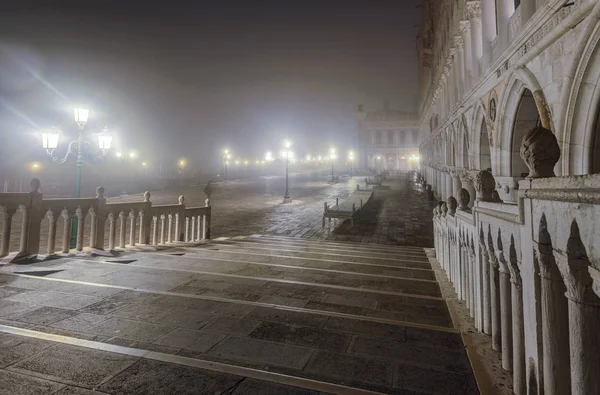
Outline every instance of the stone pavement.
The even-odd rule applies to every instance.
[[[221,184],[215,195],[215,233],[226,236],[196,246],[178,245],[151,250],[141,246],[134,250],[115,252],[110,256],[70,256],[28,265],[8,265],[0,268],[0,394],[328,394],[478,394],[478,390],[460,333],[454,326],[428,257],[420,246],[430,245],[430,210],[420,187],[409,178],[386,181],[387,188],[379,191],[352,228],[346,222],[321,228],[322,200],[347,196],[355,187],[356,179],[330,186],[323,179],[297,178],[294,204],[280,205],[279,190],[281,179],[244,180]],[[166,192],[153,194],[158,205],[174,197]],[[189,192],[188,204],[193,205],[203,197]]]

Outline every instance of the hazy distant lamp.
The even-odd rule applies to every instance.
[[[57,147],[60,134],[59,130],[56,128],[52,128],[47,130],[46,130],[41,133],[42,139],[42,145],[43,147],[49,155],[52,155],[54,151]]]
[[[285,187],[286,185],[285,193],[283,199],[283,203],[290,203],[292,200],[289,193],[289,164],[291,151],[290,150],[291,145],[291,141],[287,140],[284,143],[285,150],[284,151],[286,164],[285,171],[286,169]]]
[[[129,153],[129,157],[130,159],[134,159],[136,157],[136,153],[132,151],[130,152]]]
[[[102,151],[103,155],[107,155],[105,154],[110,150],[113,137],[112,136],[108,131],[108,127],[105,127],[102,132],[98,136],[98,141],[99,149]]]
[[[123,155],[122,152],[117,152],[116,155],[117,158],[122,158]]]
[[[336,158],[336,152],[335,148],[331,148],[329,157],[331,160],[331,183],[334,184],[334,161]]]
[[[349,151],[348,154],[348,160],[350,164],[350,177],[352,177],[353,166],[354,158],[354,153],[353,151]]]

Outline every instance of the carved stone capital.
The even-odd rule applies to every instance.
[[[596,295],[600,298],[600,270],[599,270],[592,266],[588,266],[588,270],[593,282],[592,288]]]
[[[598,299],[594,294],[592,287],[593,281],[589,271],[589,261],[582,259],[572,259],[564,257],[564,259],[560,259],[558,263],[558,267],[562,276],[567,290],[566,294],[567,298],[580,304],[595,305],[600,306]]]
[[[481,2],[479,1],[467,1],[466,6],[467,4],[467,17],[469,20],[476,19],[481,19]]]
[[[495,180],[492,174],[485,170],[481,170],[483,171],[478,172],[474,180],[474,186],[476,190],[476,199],[479,201],[486,201],[490,202],[494,201],[493,194],[495,190]]]
[[[530,172],[528,178],[554,177],[554,167],[560,157],[560,149],[556,137],[551,130],[541,127],[535,127],[527,132],[523,138],[520,150],[520,155],[529,168]]]
[[[500,265],[493,249],[490,249],[488,245],[487,249],[488,259],[491,266],[494,270],[498,270]]]
[[[461,50],[464,44],[464,40],[462,36],[460,35],[458,35],[453,37],[453,42],[455,46],[458,50]]]
[[[456,212],[457,206],[457,200],[452,196],[450,196],[447,200],[447,207],[450,215],[454,216]]]
[[[459,21],[459,30],[461,34],[465,35],[469,35],[470,33],[471,28],[471,24],[469,20],[463,20]]]

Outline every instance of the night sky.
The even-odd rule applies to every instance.
[[[395,108],[411,109],[417,99],[416,37],[419,20],[419,0],[309,1],[125,1],[24,1],[11,7],[4,4],[0,17],[0,153],[4,160],[22,160],[25,156],[42,151],[35,131],[54,124],[67,131],[73,128],[70,106],[78,103],[87,104],[92,112],[89,129],[94,132],[106,124],[115,131],[115,143],[122,149],[135,149],[148,161],[176,159],[183,155],[199,166],[217,166],[219,150],[226,146],[241,156],[253,160],[268,150],[276,151],[284,138],[292,139],[298,152],[325,151],[331,144],[341,146],[345,136],[352,136],[357,128],[353,113],[357,103],[364,103],[367,109],[379,108],[387,98]]]

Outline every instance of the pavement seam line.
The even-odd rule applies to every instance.
[[[244,378],[249,377],[254,379],[330,393],[340,394],[373,395],[382,393],[359,389],[337,384],[325,382],[240,366],[205,360],[128,347],[75,338],[4,325],[0,325],[0,332],[21,336],[52,341],[58,343],[73,345],[80,347],[110,352],[118,354],[131,356],[192,367],[239,376]]]
[[[325,240],[311,240],[295,237],[289,237],[272,235],[264,234],[266,235],[252,236],[244,236],[245,239],[252,240],[279,241],[289,241],[289,244],[317,245],[321,244],[324,245],[344,247],[357,247],[365,250],[370,248],[391,251],[398,251],[404,249],[408,250],[409,249],[419,251],[423,251],[423,249],[429,247],[402,246],[400,245],[393,246],[381,244],[345,242]],[[235,241],[240,240],[233,237],[226,238]]]
[[[314,246],[301,246],[283,242],[281,243],[265,243],[253,241],[241,240],[233,240],[230,239],[226,240],[212,240],[220,245],[229,245],[233,246],[237,244],[242,244],[246,246],[254,246],[248,248],[263,249],[271,249],[282,246],[288,248],[297,248],[332,251],[366,253],[389,256],[395,254],[391,252],[382,252],[370,251],[362,249],[344,249],[341,246],[340,249],[326,248],[321,248]],[[425,252],[407,251],[402,252],[398,251],[396,255],[408,255],[412,257],[417,257],[425,255]],[[300,252],[330,255],[348,255],[346,254],[336,254],[332,252],[304,251],[300,251],[288,250],[294,252]]]
[[[41,277],[21,274],[5,273],[9,275],[40,280],[61,282],[125,290],[170,296],[186,297],[196,299],[217,301],[221,302],[242,304],[288,311],[334,317],[344,318],[388,324],[392,325],[416,328],[441,332],[458,333],[455,328],[446,327],[407,321],[400,321],[389,319],[367,316],[362,316],[337,312],[312,309],[282,305],[271,303],[258,302],[210,296],[203,295],[187,294],[167,291],[163,291],[106,284],[87,282],[83,281],[48,277]]]
[[[264,262],[257,262],[241,261],[228,259],[197,256],[198,257],[187,256],[183,255],[183,256],[150,252],[143,254],[148,254],[164,256],[168,256],[172,258],[179,258],[192,259],[199,261],[203,259],[208,260],[213,260],[229,262],[277,267],[301,270],[321,271],[342,274],[354,275],[372,277],[376,277],[392,279],[436,283],[438,282],[435,280],[421,279],[417,278],[393,276],[356,272],[350,272],[341,270],[318,268],[310,267],[279,264]],[[273,255],[262,255],[265,256],[275,256]],[[76,257],[71,259],[77,259]],[[107,263],[113,263],[112,261]],[[101,260],[97,260],[100,261],[105,261]]]
[[[155,267],[140,265],[132,263],[125,265],[118,263],[100,260],[80,259],[71,259],[76,261],[97,263],[111,265],[115,265],[123,267],[136,267],[140,268],[176,272],[191,273],[205,275],[210,275],[226,277],[241,278],[261,281],[276,282],[312,286],[326,288],[339,289],[362,292],[399,296],[407,296],[415,298],[434,300],[445,300],[443,297],[405,293],[390,291],[386,291],[367,288],[360,288],[318,283],[314,283],[303,281],[290,280],[262,277],[258,277],[243,275],[208,272],[192,270]]]

